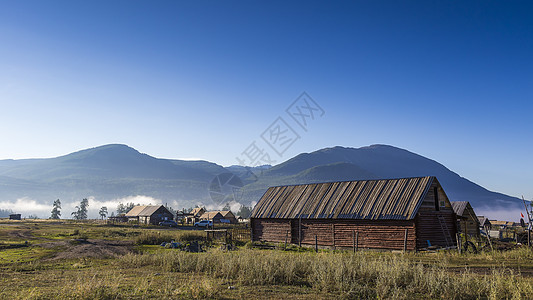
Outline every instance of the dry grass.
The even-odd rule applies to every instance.
[[[157,246],[139,246],[139,250],[146,248],[151,252],[133,253],[113,258],[82,258],[53,261],[42,259],[43,251],[65,251],[63,248],[49,250],[36,245],[46,238],[50,241],[76,238],[81,235],[133,242],[143,245],[156,244],[171,240],[183,242],[204,239],[205,233],[201,231],[159,230],[152,228],[128,228],[66,224],[21,224],[17,226],[0,227],[0,236],[10,242],[21,240],[14,230],[18,227],[25,237],[32,238],[28,248],[0,250],[3,261],[0,265],[0,299],[156,299],[273,298],[296,299],[306,298],[383,299],[527,299],[533,295],[533,250],[521,248],[505,252],[460,255],[455,252],[424,253],[350,252],[323,251],[319,253],[290,251],[245,249],[227,252],[212,248],[206,253],[189,253]]]
[[[214,250],[207,253],[195,254],[180,252],[167,252],[145,255],[125,255],[117,261],[122,267],[153,265],[167,272],[176,272],[202,275],[208,278],[219,279],[241,285],[303,285],[311,287],[319,292],[334,293],[345,296],[360,298],[391,298],[395,299],[414,298],[478,299],[483,298],[496,299],[509,298],[520,299],[533,294],[533,286],[530,278],[524,278],[510,269],[502,266],[492,268],[491,273],[487,275],[480,275],[465,268],[460,274],[450,273],[445,262],[426,266],[421,262],[417,262],[409,255],[386,253],[287,253],[279,251],[264,251],[243,249],[235,252],[225,252]]]

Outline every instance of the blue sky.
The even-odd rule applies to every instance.
[[[325,114],[312,121],[306,131],[289,122],[302,137],[282,155],[274,158],[279,162],[298,154],[336,145],[358,147],[377,143],[394,145],[437,160],[461,175],[492,190],[533,199],[532,117],[533,107],[533,5],[528,1],[339,1],[332,3],[308,1],[296,2],[270,1],[4,1],[0,2],[0,159],[15,158],[54,157],[82,149],[110,143],[123,143],[156,157],[175,158],[200,158],[226,165],[237,164],[236,158],[254,141],[268,151],[260,136],[279,116],[291,121],[285,110],[304,90],[324,109]]]

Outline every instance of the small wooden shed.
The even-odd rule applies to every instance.
[[[487,217],[483,216],[478,216],[478,218],[480,229],[482,229],[486,231],[491,230],[492,225],[490,221]]]
[[[174,216],[166,207],[162,205],[156,206],[148,205],[143,206],[136,206],[131,209],[125,216],[130,220],[136,220],[140,224],[147,224],[158,225],[158,223],[164,220],[173,220]]]
[[[397,249],[416,250],[431,246],[451,247],[456,246],[456,217],[449,200],[438,180],[434,176],[409,178],[336,182],[271,187],[264,194],[252,211],[251,219],[252,241],[287,242],[295,244],[315,244],[315,238],[318,246],[335,247],[352,247],[356,244],[360,248]]]
[[[457,216],[458,230],[459,232],[467,234],[471,236],[479,236],[480,232],[480,226],[478,218],[475,213],[472,207],[468,201],[452,201],[451,204],[455,213]]]
[[[21,220],[21,214],[10,214],[9,217],[10,220]]]

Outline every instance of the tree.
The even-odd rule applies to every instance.
[[[53,210],[52,208],[50,219],[60,219],[61,213],[60,211],[61,207],[61,201],[58,199],[53,202]]]
[[[87,214],[88,200],[89,199],[85,198],[80,202],[80,205],[75,207],[76,209],[76,211],[72,213],[73,218],[77,220],[83,220],[87,219]]]
[[[119,203],[117,207],[117,215],[124,214],[130,211],[135,205],[134,203],[127,203],[125,206],[123,203]]]
[[[230,211],[231,209],[229,201],[228,203],[226,203],[224,207],[223,206],[222,211]]]
[[[237,214],[239,216],[245,219],[249,218],[251,215],[252,207],[248,207],[243,205],[242,204]]]
[[[13,211],[9,209],[0,209],[0,218],[5,218],[9,217],[9,215],[13,213]]]
[[[107,206],[106,208],[105,206],[101,208],[99,212],[99,214],[102,219],[106,218],[106,217],[108,213]]]

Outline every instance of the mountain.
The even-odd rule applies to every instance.
[[[437,162],[406,150],[386,145],[375,145],[357,148],[331,147],[308,153],[303,153],[275,166],[244,167],[238,166],[223,167],[215,163],[204,161],[187,161],[155,158],[125,145],[113,144],[92,148],[49,159],[0,160],[0,203],[12,203],[18,199],[31,199],[40,204],[49,204],[58,197],[64,203],[74,203],[91,196],[103,202],[139,195],[151,197],[179,207],[190,207],[198,204],[209,205],[219,205],[234,198],[246,205],[254,204],[269,186],[334,181],[393,178],[435,175],[452,201],[470,201],[474,208],[493,207],[521,207],[521,202],[516,198],[490,191],[458,175]]]
[[[1,190],[0,201],[7,201],[21,198],[40,199],[48,201],[59,198],[69,201],[76,201],[89,196],[107,200],[136,195],[144,195],[165,200],[180,200],[191,203],[202,202],[209,200],[208,184],[217,174],[227,172],[225,168],[216,164],[204,161],[187,161],[160,159],[140,153],[136,150],[125,145],[113,144],[84,150],[56,158],[46,159],[14,160],[0,160],[0,184]]]
[[[255,182],[245,187],[244,197],[249,201],[258,199],[267,186],[287,184],[297,184],[330,181],[357,180],[366,179],[385,179],[422,176],[436,176],[444,188],[451,201],[469,201],[475,208],[502,207],[511,207],[518,208],[523,206],[520,199],[490,191],[462,177],[448,169],[440,163],[409,151],[391,146],[385,145],[372,145],[366,147],[354,148],[335,147],[322,149],[311,153],[303,153],[269,169]]]

